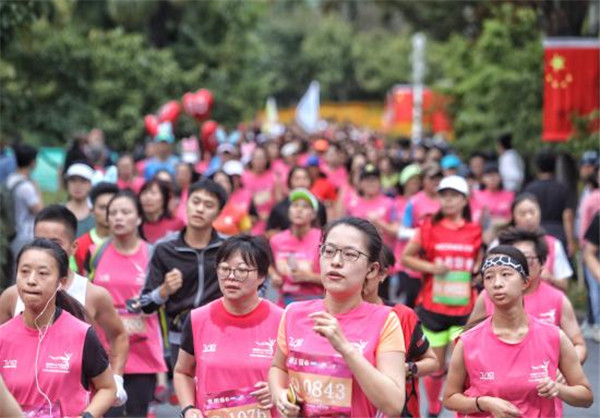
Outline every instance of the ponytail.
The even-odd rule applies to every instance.
[[[57,308],[60,308],[68,312],[75,317],[80,320],[89,323],[91,323],[89,316],[86,310],[83,305],[65,291],[63,290],[58,290],[56,294],[55,304]]]

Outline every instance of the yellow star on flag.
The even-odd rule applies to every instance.
[[[566,62],[565,58],[557,54],[554,54],[550,62],[550,66],[551,66],[553,70],[557,72],[564,69],[565,67],[565,62]]]

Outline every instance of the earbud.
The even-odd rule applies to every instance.
[[[62,289],[62,285],[60,282],[59,285],[57,289],[57,291],[61,290]]]

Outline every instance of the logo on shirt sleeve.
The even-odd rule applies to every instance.
[[[263,342],[255,341],[257,347],[253,347],[249,357],[267,358],[269,359],[273,358],[275,350],[275,345],[276,339],[270,339]]]
[[[47,356],[50,358],[46,362],[43,371],[53,373],[69,373],[70,369],[70,361],[73,355],[73,353],[64,352],[62,355],[53,356],[51,355]]]

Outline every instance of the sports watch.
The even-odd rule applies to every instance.
[[[408,372],[407,377],[411,377],[415,376],[418,372],[418,367],[415,362],[407,362],[407,364]]]
[[[185,418],[185,415],[188,410],[195,408],[195,406],[193,405],[189,405],[185,407],[181,410],[181,411],[179,415],[180,418]]]

